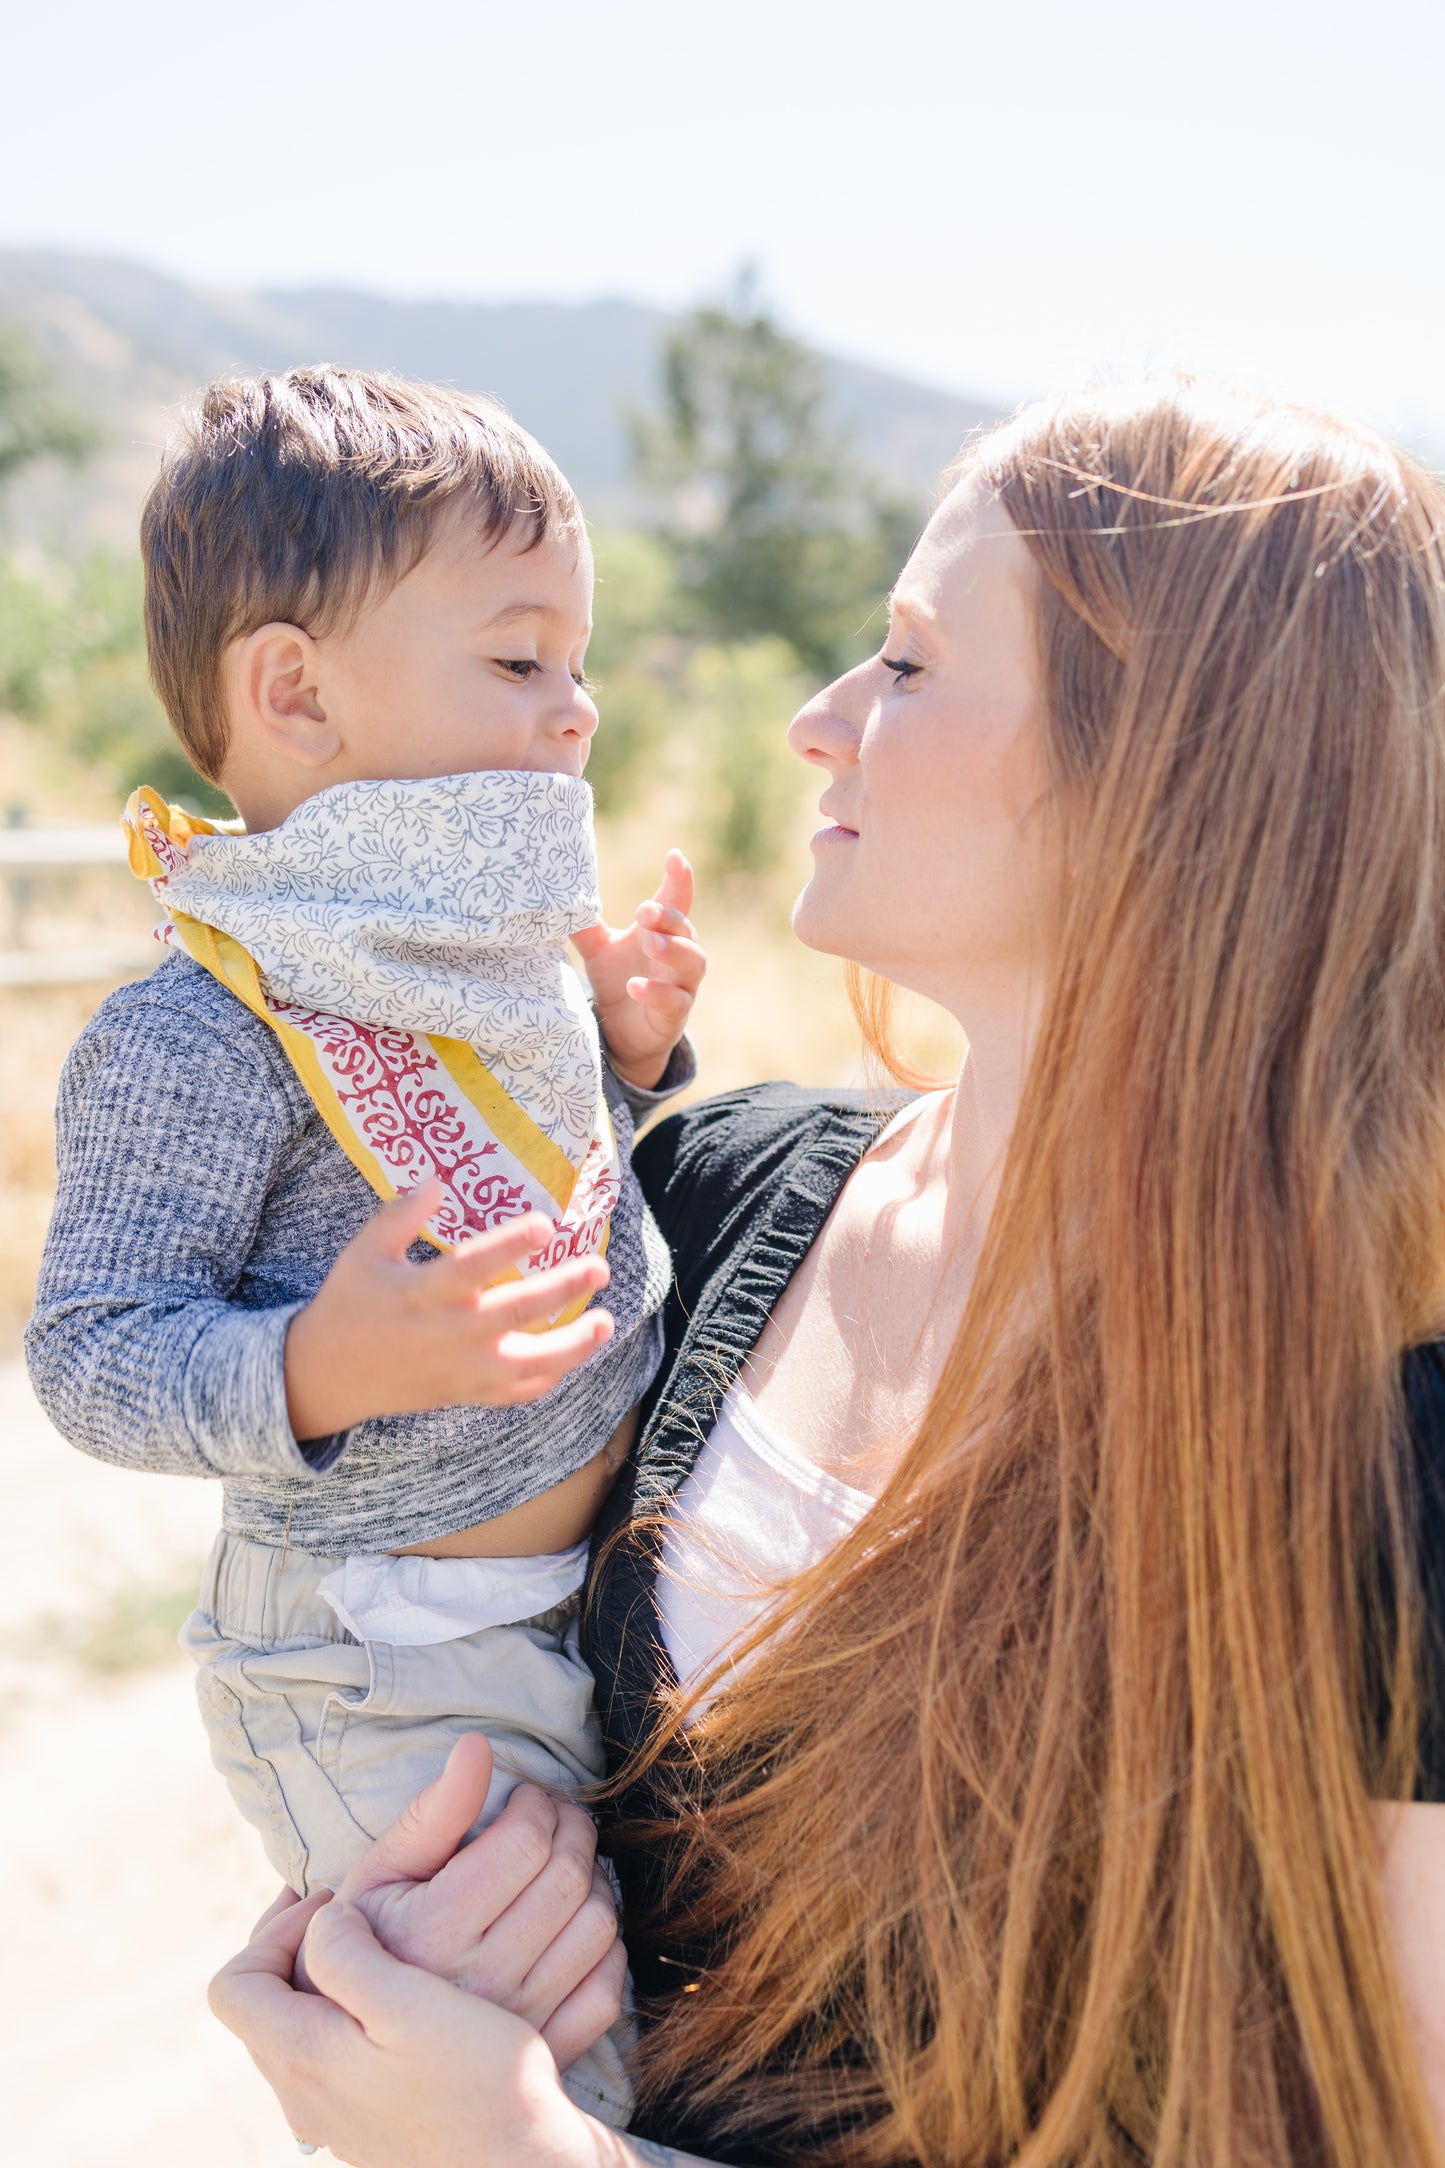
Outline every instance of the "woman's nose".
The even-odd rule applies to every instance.
[[[849,674],[821,691],[796,714],[788,730],[789,747],[801,758],[826,765],[847,764],[856,758],[861,726],[851,715],[854,672]]]

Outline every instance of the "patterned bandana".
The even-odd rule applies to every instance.
[[[543,773],[494,771],[422,781],[364,781],[335,786],[300,805],[279,828],[253,836],[223,833],[142,788],[126,804],[131,866],[171,916],[157,937],[182,946],[272,1028],[341,1148],[384,1199],[437,1175],[446,1195],[426,1234],[444,1249],[534,1208],[558,1221],[557,1241],[527,1269],[603,1249],[621,1175],[602,1089],[596,1022],[564,949],[568,936],[599,917],[589,788],[581,778]]]

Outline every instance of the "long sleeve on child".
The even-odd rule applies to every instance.
[[[284,1077],[257,1027],[228,999],[224,1013],[242,1021],[242,1031],[227,1033],[151,991],[170,975],[164,966],[154,982],[123,990],[100,1009],[69,1058],[58,1101],[59,1189],[26,1346],[35,1389],[55,1424],[72,1443],[99,1458],[137,1468],[199,1476],[308,1475],[334,1462],[345,1437],[298,1446],[285,1407],[283,1356],[286,1326],[314,1289],[304,1280],[288,1288],[282,1259],[260,1280],[248,1268],[264,1206],[287,1172],[287,1148],[295,1126]]]
[[[506,1407],[467,1405],[367,1418],[339,1437],[297,1444],[286,1416],[283,1359],[287,1325],[378,1207],[376,1193],[335,1142],[271,1029],[192,958],[174,954],[146,980],[112,994],[88,1024],[65,1070],[58,1108],[59,1192],[27,1345],[34,1387],[61,1433],[80,1449],[125,1466],[221,1479],[224,1527],[235,1535],[330,1555],[404,1548],[526,1503],[591,1459],[653,1380],[661,1354],[661,1310],[672,1266],[630,1166],[633,1098],[649,1109],[692,1074],[686,1048],[654,1094],[627,1094],[609,1071],[603,1078],[624,1172],[608,1252],[614,1337],[537,1403]]]

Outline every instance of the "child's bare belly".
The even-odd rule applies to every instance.
[[[569,1548],[588,1536],[603,1503],[631,1451],[637,1432],[637,1410],[627,1414],[600,1453],[566,1479],[526,1503],[483,1523],[400,1549],[398,1555],[418,1554],[439,1557],[546,1556]]]

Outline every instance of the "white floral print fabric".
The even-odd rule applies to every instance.
[[[591,790],[581,778],[548,773],[487,771],[420,781],[361,781],[334,786],[302,804],[277,829],[253,835],[195,834],[154,888],[163,906],[228,934],[256,960],[269,998],[372,1024],[465,1041],[537,1125],[572,1161],[581,1160],[595,1137],[600,1086],[600,1050],[591,1006],[564,949],[569,936],[599,917]]]

